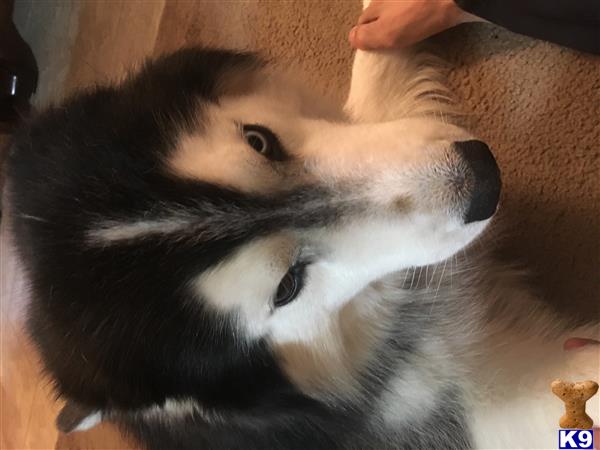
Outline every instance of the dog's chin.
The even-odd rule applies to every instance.
[[[475,243],[480,241],[485,235],[485,233],[492,219],[491,219],[460,225],[460,227],[448,231],[445,236],[437,240],[432,239],[431,248],[421,254],[398,269],[399,271],[415,267],[422,267],[442,263],[462,251],[465,251]]]
[[[447,259],[453,256],[457,253],[468,248],[481,239],[486,234],[485,232],[491,222],[492,218],[463,225],[461,229],[456,234],[456,239],[451,242],[444,255],[440,255],[439,260],[434,262],[439,262]]]

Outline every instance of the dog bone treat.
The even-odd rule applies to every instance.
[[[598,383],[593,381],[571,382],[560,380],[554,380],[551,385],[552,392],[562,400],[565,404],[565,413],[560,419],[559,424],[561,428],[580,429],[590,429],[593,425],[593,421],[586,413],[585,409],[586,401],[592,397],[598,390]]]

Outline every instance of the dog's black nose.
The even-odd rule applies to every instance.
[[[455,149],[469,166],[473,182],[471,193],[471,198],[464,216],[465,223],[469,223],[484,220],[489,218],[495,213],[499,199],[501,186],[500,172],[495,159],[487,145],[483,142],[476,140],[456,142],[454,144]]]

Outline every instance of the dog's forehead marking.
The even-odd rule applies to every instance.
[[[186,229],[194,223],[190,220],[186,220],[173,218],[174,219],[143,220],[128,222],[105,221],[99,224],[98,227],[88,231],[87,236],[90,243],[103,243],[131,240],[156,235],[177,233]]]
[[[139,211],[128,217],[120,216],[103,218],[91,217],[89,228],[84,232],[87,245],[98,246],[125,241],[155,237],[170,240],[191,239],[197,243],[226,239],[236,239],[269,235],[287,230],[311,228],[326,226],[334,223],[347,213],[360,210],[363,206],[354,203],[350,204],[343,197],[324,189],[308,186],[267,196],[255,197],[240,193],[236,195],[237,200],[213,202],[214,198],[199,199],[193,206],[173,205],[169,203],[161,204],[150,210]]]

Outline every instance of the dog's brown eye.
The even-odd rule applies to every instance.
[[[243,135],[249,146],[262,155],[271,160],[278,161],[282,161],[286,159],[286,156],[276,135],[272,131],[265,127],[260,125],[243,125],[242,127]]]
[[[284,306],[294,300],[300,292],[303,286],[306,264],[297,264],[288,271],[281,280],[276,292],[273,304],[276,307]]]

